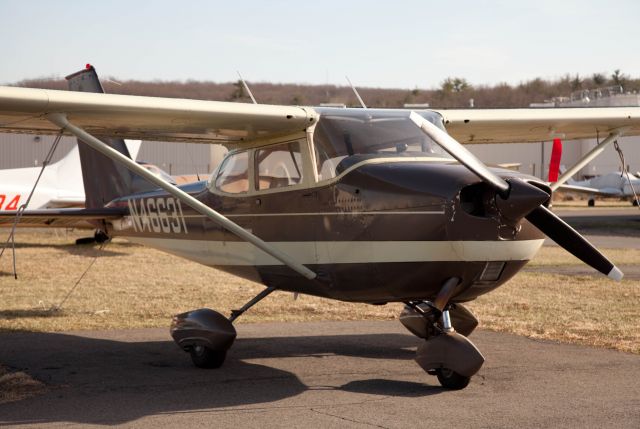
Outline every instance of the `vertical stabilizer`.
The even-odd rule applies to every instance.
[[[78,143],[87,208],[99,208],[117,197],[154,188],[151,184],[145,182],[125,168],[82,142]],[[93,66],[87,64],[87,68],[66,77],[70,91],[105,93]],[[123,139],[105,138],[102,141],[127,156],[131,158],[130,153]],[[134,147],[139,150],[139,143],[135,142]]]

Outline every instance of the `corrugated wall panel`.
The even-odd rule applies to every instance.
[[[56,136],[38,136],[23,134],[0,134],[0,169],[40,166],[51,147]],[[70,137],[63,137],[57,148],[52,161],[54,162],[60,159],[72,148],[75,143],[75,139]]]
[[[212,169],[210,162],[211,145],[206,144],[184,143],[152,142],[143,142],[137,159],[141,161],[145,161],[156,165],[172,175],[191,174],[209,174]]]
[[[153,142],[143,142],[137,159],[155,164],[174,175],[187,174],[208,174],[212,168],[210,164],[210,155],[211,147],[205,144]],[[30,167],[41,165],[56,136],[38,136],[23,134],[0,134],[0,169]],[[72,148],[76,141],[74,137],[63,137],[57,148],[52,162],[59,160]]]

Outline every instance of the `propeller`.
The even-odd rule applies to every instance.
[[[534,203],[522,209],[522,204],[517,204],[518,210],[511,209],[511,212],[523,216],[547,236],[559,245],[585,263],[614,280],[620,281],[623,276],[622,272],[579,233],[542,204],[551,196],[534,186],[522,181],[507,181],[492,172],[477,158],[455,139],[423,117],[412,111],[409,117],[422,131],[452,156],[486,183],[494,188],[503,201],[497,200],[498,205],[507,208],[514,205],[509,202],[526,199]],[[541,192],[546,194],[546,198],[542,198]]]

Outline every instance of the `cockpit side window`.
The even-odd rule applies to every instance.
[[[255,151],[256,190],[262,190],[273,189],[295,185],[301,183],[303,178],[303,166],[301,150],[299,141],[290,142],[266,147]]]
[[[348,153],[339,153],[335,145],[332,144],[331,137],[325,128],[326,127],[317,127],[314,133],[314,146],[317,172],[319,181],[331,179],[336,176],[336,167],[342,159],[346,157]]]
[[[248,162],[248,153],[244,151],[227,156],[223,162],[219,170],[215,180],[215,187],[223,192],[234,194],[246,193],[249,189]]]

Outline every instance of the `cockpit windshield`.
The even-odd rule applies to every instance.
[[[446,152],[419,129],[409,118],[409,112],[405,110],[351,109],[328,109],[316,108],[320,116],[314,132],[314,142],[319,179],[324,180],[334,177],[346,166],[365,159],[381,157],[421,157],[426,156],[431,157],[452,158]],[[416,112],[437,126],[443,128],[441,117],[436,112]]]

